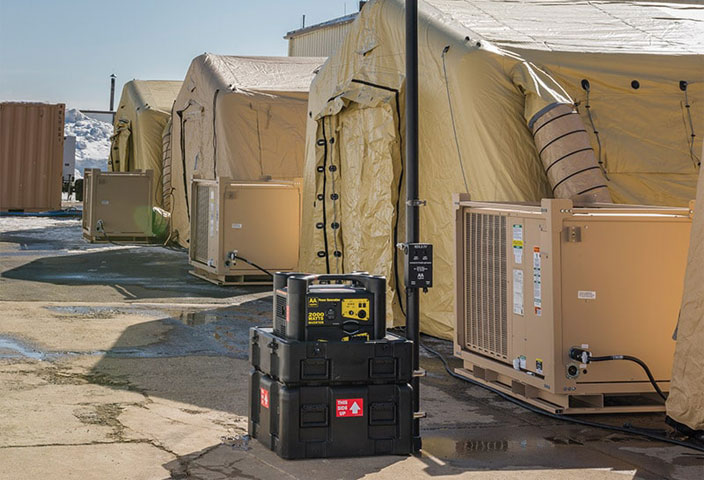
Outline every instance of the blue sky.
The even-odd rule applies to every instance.
[[[301,18],[304,13],[308,25],[356,11],[359,3],[354,0],[65,0],[0,0],[0,100],[61,102],[73,107],[88,109],[107,109],[109,101],[109,74],[114,73],[118,76],[116,103],[123,83],[134,78],[179,80],[183,78],[192,58],[205,52],[239,55],[287,55],[287,41],[282,38],[285,33],[301,26]]]

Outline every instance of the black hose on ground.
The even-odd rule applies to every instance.
[[[444,356],[439,352],[421,343],[420,346],[430,353],[438,358],[443,364],[445,369],[450,376],[477,386],[481,387],[494,393],[503,399],[533,412],[550,418],[585,426],[641,436],[653,440],[659,441],[692,449],[697,451],[704,452],[704,446],[702,446],[688,442],[674,439],[645,430],[624,426],[622,427],[594,422],[568,416],[548,412],[521,401],[487,385],[472,380],[456,373],[452,370]]]
[[[658,385],[655,379],[647,365],[641,360],[639,358],[627,355],[612,355],[610,356],[590,357],[590,362],[595,362],[617,360],[624,360],[633,362],[639,365],[645,372],[650,382],[659,396],[664,400],[667,400],[667,396],[663,392]]]
[[[273,274],[267,270],[260,266],[236,254],[233,255],[234,258],[242,261],[254,267],[267,275],[272,278],[273,278]]]

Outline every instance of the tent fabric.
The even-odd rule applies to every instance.
[[[154,205],[162,206],[162,132],[171,115],[171,108],[181,85],[181,81],[141,80],[131,80],[124,85],[114,122],[114,133],[111,139],[111,147],[109,161],[109,170],[123,172],[138,170],[154,170],[153,193]]]
[[[317,57],[245,57],[205,54],[193,59],[174,105],[171,133],[171,149],[170,188],[172,203],[172,236],[187,247],[190,234],[189,212],[190,204],[190,185],[193,178],[214,179],[221,176],[239,180],[256,180],[269,179],[290,180],[302,177],[308,94],[309,87],[315,73],[325,60]]]
[[[421,210],[421,240],[434,243],[434,287],[422,297],[421,331],[450,339],[454,329],[454,221],[451,194],[467,192],[477,201],[537,201],[553,195],[530,129],[532,119],[555,103],[573,104],[586,128],[595,157],[606,173],[609,193],[615,203],[685,205],[694,197],[702,135],[704,128],[704,21],[704,7],[692,4],[613,1],[550,1],[428,0],[419,2],[419,117],[420,198],[428,202]],[[404,147],[404,2],[400,0],[373,0],[365,5],[338,51],[328,59],[311,85],[304,176],[304,207],[300,270],[313,272],[365,270],[388,276],[388,323],[404,323],[397,293],[403,276],[401,256],[394,245],[404,237],[404,220],[402,154]],[[687,81],[686,91],[680,88],[680,81]]]
[[[690,243],[687,266],[684,283],[683,297],[677,329],[675,354],[673,364],[672,379],[666,404],[667,416],[695,431],[704,431],[704,214],[699,206],[704,205],[704,171],[699,177],[693,222],[690,237]]]

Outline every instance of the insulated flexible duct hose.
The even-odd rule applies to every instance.
[[[545,112],[541,112],[531,123],[534,140],[553,192],[554,198],[568,198],[579,202],[592,203],[612,203],[611,196],[606,185],[606,180],[597,162],[584,124],[571,104],[557,104]]]

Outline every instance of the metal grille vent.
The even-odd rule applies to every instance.
[[[192,240],[192,247],[194,254],[193,259],[199,262],[208,264],[208,233],[209,211],[209,196],[210,188],[206,186],[202,186],[194,184],[194,196],[196,201],[195,216],[195,231]]]
[[[508,356],[507,347],[508,342],[507,327],[508,312],[507,285],[507,272],[506,217],[499,215],[469,213],[465,214],[465,317],[466,347],[481,354],[505,360]]]
[[[283,320],[279,322],[274,321],[275,333],[281,336],[286,336],[286,317],[287,297],[277,294],[275,301],[275,307],[276,317]]]
[[[82,221],[83,228],[90,228],[90,223],[93,221],[92,216],[92,203],[93,199],[92,192],[92,183],[95,179],[95,175],[89,174],[84,177],[83,189],[84,188],[83,206],[83,210]]]

